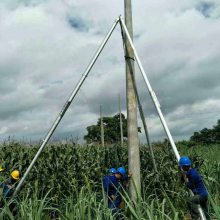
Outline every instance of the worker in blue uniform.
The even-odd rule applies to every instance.
[[[181,178],[185,183],[188,189],[189,188],[195,194],[189,198],[188,197],[187,203],[190,213],[192,220],[196,220],[200,219],[200,217],[198,209],[198,205],[200,205],[203,210],[205,215],[207,219],[210,219],[208,212],[208,193],[201,176],[200,175],[197,171],[196,169],[192,168],[192,164],[190,159],[186,156],[184,156],[180,158],[179,163],[179,168],[182,172],[181,173]]]
[[[109,207],[112,211],[112,214],[114,214],[118,212],[122,201],[122,197],[120,191],[121,186],[122,188],[122,183],[124,179],[126,179],[131,176],[131,174],[127,175],[124,167],[119,167],[113,175],[108,175],[103,178],[103,186],[106,196],[107,194],[108,200],[108,209]]]
[[[3,208],[5,204],[5,202],[9,202],[10,200],[9,208],[13,214],[16,214],[17,212],[17,202],[16,198],[11,199],[14,193],[15,188],[17,184],[20,179],[20,172],[17,170],[13,170],[11,173],[10,178],[8,179],[4,182],[0,184],[0,188],[2,196],[2,199],[0,203],[0,208]]]

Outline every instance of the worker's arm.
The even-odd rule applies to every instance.
[[[132,177],[132,173],[129,169],[128,174],[129,175],[124,176],[123,181],[127,181]]]
[[[115,200],[117,196],[115,195],[114,194],[114,193],[111,186],[113,184],[109,177],[104,177],[103,180],[103,186],[105,194],[111,198],[113,200]]]
[[[191,175],[189,179],[188,177],[189,180],[186,184],[189,189],[193,190],[194,189],[196,184],[198,180],[198,175]]]
[[[109,179],[106,177],[104,177],[103,180],[103,185],[104,191],[108,196],[109,183]]]

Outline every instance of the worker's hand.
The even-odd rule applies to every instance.
[[[189,181],[186,175],[185,176],[185,173],[183,177],[185,182],[187,183]]]
[[[181,166],[178,167],[179,173],[179,175],[181,179],[181,181],[186,182],[188,182],[188,179],[184,170],[183,170]]]
[[[116,195],[112,195],[110,196],[113,201],[116,200],[117,196]]]
[[[14,188],[14,185],[8,185],[6,186],[10,189]]]
[[[185,172],[182,167],[177,168],[179,169],[179,173],[181,177],[182,175],[182,178],[185,174]]]
[[[128,174],[129,179],[132,175],[132,173],[129,169]]]
[[[186,173],[185,172],[183,169],[181,165],[179,168],[179,169],[182,173]]]
[[[188,177],[187,179],[186,172],[182,169],[184,168],[180,167],[181,175],[181,177],[185,180],[183,181],[188,182]]]

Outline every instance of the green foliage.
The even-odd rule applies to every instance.
[[[116,114],[115,116],[111,117],[103,117],[103,121],[105,136],[105,142],[108,143],[116,143],[120,141],[120,114]],[[87,129],[88,134],[84,136],[84,138],[87,142],[88,143],[94,142],[95,143],[100,143],[101,141],[101,120],[99,117],[97,124],[95,125],[88,126]],[[122,115],[122,121],[123,133],[123,137],[126,138],[127,136],[127,120],[123,114]],[[138,131],[141,132],[140,127],[138,127]]]
[[[106,174],[109,167],[127,166],[127,149],[116,146],[103,148],[95,146],[86,147],[80,146],[68,146],[64,145],[56,146],[51,145],[44,150],[33,168],[24,185],[19,193],[20,202],[19,209],[19,214],[23,219],[49,219],[57,217],[61,219],[113,219],[110,212],[106,207],[101,184],[102,177]],[[167,143],[159,143],[154,145],[156,161],[158,166],[159,174],[155,173],[153,167],[148,148],[142,145],[141,150],[142,197],[137,207],[133,206],[126,192],[123,193],[126,205],[122,214],[131,219],[182,219],[182,217],[187,211],[186,206],[186,202],[187,193],[179,181],[176,161],[170,148]],[[219,145],[209,147],[201,146],[192,148],[184,147],[180,148],[182,155],[189,155],[197,166],[205,181],[210,194],[210,205],[212,215],[216,217],[219,215],[219,208],[220,194],[219,190],[220,176]],[[1,178],[6,180],[13,168],[19,168],[23,173],[27,168],[37,151],[37,147],[24,147],[18,144],[6,145],[1,146],[0,156],[2,164],[6,169]],[[4,214],[9,219],[13,219],[9,210],[7,208]],[[31,214],[37,217],[31,218]]]
[[[213,126],[213,128],[211,129],[205,128],[198,132],[194,132],[193,136],[190,137],[190,142],[191,142],[209,145],[210,144],[216,144],[220,143],[220,120],[218,120],[217,123],[217,125]]]

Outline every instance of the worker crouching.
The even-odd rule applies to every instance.
[[[2,191],[2,198],[0,203],[0,207],[3,208],[5,204],[5,202],[11,202],[8,204],[11,212],[15,215],[17,212],[17,202],[16,198],[14,198],[12,199],[15,189],[15,188],[17,184],[20,179],[20,172],[17,170],[15,170],[11,172],[10,178],[6,180],[6,181],[0,184],[0,188]]]
[[[179,168],[182,172],[181,173],[181,178],[186,184],[187,188],[189,188],[194,194],[194,196],[189,197],[187,201],[187,203],[190,213],[192,220],[196,220],[200,219],[199,211],[198,209],[198,205],[200,205],[205,215],[207,220],[210,219],[208,213],[208,193],[204,184],[202,178],[196,169],[192,168],[191,160],[186,156],[180,158],[179,163]]]
[[[131,175],[132,174],[127,175],[124,167],[120,167],[116,170],[113,169],[115,168],[112,168],[108,171],[113,171],[113,173],[111,172],[109,172],[109,174],[103,178],[103,186],[106,196],[107,194],[108,200],[108,209],[109,207],[112,211],[112,214],[115,215],[119,214],[120,207],[121,201],[122,203],[122,198],[120,190],[122,187],[122,185],[123,181],[128,179]]]

